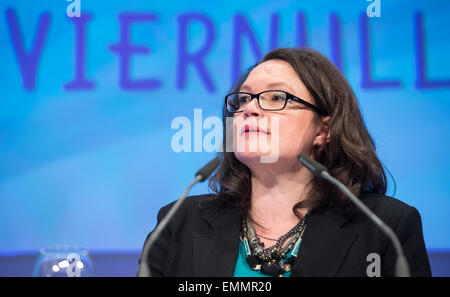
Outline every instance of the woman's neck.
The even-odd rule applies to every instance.
[[[255,224],[255,229],[259,235],[269,235],[273,238],[277,238],[287,232],[298,223],[299,219],[293,212],[293,206],[305,198],[302,195],[308,182],[312,179],[312,175],[304,167],[296,167],[281,171],[274,168],[266,168],[263,170],[259,169],[252,172],[251,183],[252,181],[251,212],[251,217]],[[306,209],[299,209],[302,215],[306,214]]]

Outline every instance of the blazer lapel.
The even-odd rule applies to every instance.
[[[308,220],[300,248],[298,258],[294,264],[291,276],[336,276],[343,261],[347,253],[356,237],[356,233],[350,230],[347,230],[341,227],[349,218],[351,214],[345,213],[344,208],[320,210],[312,212]]]
[[[193,246],[194,274],[201,277],[212,276],[232,276],[238,255],[240,228],[241,221],[238,208],[220,207],[211,207],[205,211],[204,218],[209,224],[211,231],[203,232],[193,232]]]

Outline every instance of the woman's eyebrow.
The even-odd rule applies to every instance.
[[[286,89],[291,92],[292,92],[292,90],[289,86],[282,82],[274,82],[267,85],[268,88],[277,88]]]
[[[286,84],[282,82],[274,82],[267,85],[266,86],[266,90],[277,88],[285,90],[285,89],[290,92],[292,92],[292,89]],[[241,91],[246,91],[251,92],[252,90],[252,88],[250,86],[246,85],[242,85],[240,88]]]
[[[252,88],[246,85],[242,85],[239,89],[241,91],[246,91],[251,92],[252,89],[250,89]]]

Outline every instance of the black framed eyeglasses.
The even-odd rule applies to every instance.
[[[282,110],[286,107],[288,100],[291,100],[302,104],[310,108],[314,111],[321,115],[325,115],[324,114],[323,110],[316,106],[285,91],[279,90],[269,90],[256,94],[245,92],[237,92],[229,94],[225,97],[225,100],[227,111],[231,113],[235,113],[242,112],[245,106],[255,98],[257,99],[259,107],[263,110],[272,111],[277,111]]]

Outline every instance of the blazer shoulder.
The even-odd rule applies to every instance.
[[[361,201],[383,220],[387,222],[392,226],[397,226],[401,219],[406,217],[413,218],[420,221],[420,214],[416,208],[400,200],[393,197],[381,194],[368,194],[361,197]]]
[[[414,207],[396,198],[382,194],[371,193],[369,194],[363,195],[360,199],[370,208],[374,210],[383,210],[390,209],[396,211],[400,211],[409,209]]]
[[[216,194],[204,194],[200,195],[195,195],[186,197],[178,210],[179,214],[176,216],[181,217],[185,217],[185,215],[198,212],[202,212],[206,209],[215,208],[221,203],[218,198]],[[164,218],[166,214],[167,214],[177,201],[176,200],[164,206],[159,210],[158,215],[158,221]]]

